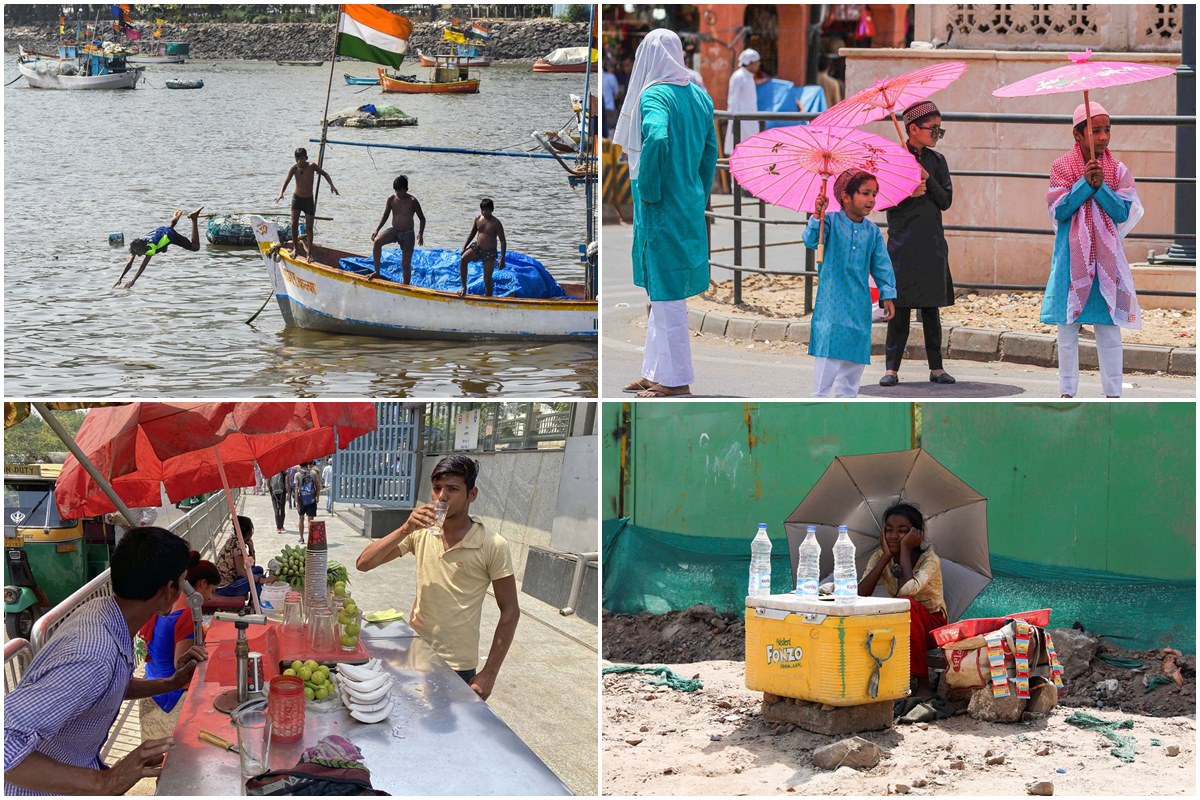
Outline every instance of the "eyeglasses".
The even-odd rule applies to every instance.
[[[929,131],[935,140],[938,139],[945,138],[947,131],[939,125],[937,126],[926,127],[917,125],[917,127],[923,130]]]

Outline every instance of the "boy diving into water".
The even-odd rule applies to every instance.
[[[192,234],[190,240],[175,230],[175,226],[184,213],[180,209],[175,212],[168,226],[159,226],[145,236],[133,240],[130,245],[130,256],[124,269],[114,286],[118,287],[138,256],[145,256],[136,273],[124,288],[131,288],[142,273],[153,256],[164,251],[172,244],[191,251],[199,251],[198,219],[203,206],[188,214],[192,224]]]

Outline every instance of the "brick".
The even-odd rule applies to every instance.
[[[784,340],[789,325],[789,321],[785,319],[780,319],[776,320],[760,320],[755,326],[753,332],[753,339],[757,341],[765,341],[776,342]]]
[[[697,309],[688,309],[688,325],[690,330],[697,331],[701,329],[706,313],[704,311]]]
[[[751,339],[754,328],[758,320],[752,317],[730,317],[725,330],[725,337],[728,338],[747,340]]]
[[[729,319],[724,315],[713,312],[706,313],[701,328],[701,332],[706,335],[720,336],[724,336]]]
[[[1196,375],[1196,350],[1193,348],[1174,348],[1170,354],[1169,373],[1179,375]]]
[[[883,730],[893,727],[893,705],[892,700],[856,706],[831,708],[818,703],[797,700],[791,702],[764,703],[762,709],[763,719],[770,722],[790,723],[812,732],[827,735],[842,735],[874,730]]]
[[[807,344],[810,338],[811,322],[804,320],[793,320],[789,325],[787,332],[785,336],[785,341],[793,342],[803,344]]]
[[[1138,344],[1125,344],[1123,348],[1123,366],[1126,371],[1151,372],[1168,372],[1171,348],[1166,346]]]
[[[953,358],[983,361],[991,361],[999,357],[1001,331],[991,329],[956,326],[950,330],[948,339],[949,355]]]
[[[1057,340],[1055,336],[1039,334],[1005,332],[1001,334],[1000,345],[1002,360],[1008,362],[1025,363],[1043,366],[1057,366]]]

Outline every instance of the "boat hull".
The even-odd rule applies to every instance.
[[[454,63],[469,67],[490,67],[493,58],[480,56],[468,57],[461,57],[455,56],[451,58]],[[445,58],[440,62],[434,57],[428,56],[418,49],[418,54],[421,66],[426,67],[434,67],[441,63],[447,63]]]
[[[387,93],[423,94],[428,93],[451,94],[466,94],[479,93],[479,79],[472,79],[460,81],[440,82],[407,81],[387,76],[382,68],[379,71],[381,91]]]
[[[466,296],[365,278],[324,264],[291,257],[278,243],[276,225],[260,217],[251,218],[261,256],[286,325],[335,333],[405,339],[450,339],[454,340],[511,339],[526,341],[596,341],[598,310],[596,301],[573,298],[550,300]],[[352,254],[314,248],[319,260],[332,260]]]
[[[133,55],[125,57],[128,63],[139,64],[166,64],[185,63],[187,57],[183,55],[155,55],[151,56],[145,55]]]
[[[587,68],[587,63],[560,65],[554,65],[544,59],[539,59],[534,64],[532,68],[532,72],[537,73],[584,73]]]
[[[91,90],[134,89],[144,69],[139,67],[132,68],[125,72],[94,76],[76,76],[41,74],[24,64],[18,63],[18,69],[31,88],[69,90]]]
[[[354,76],[345,73],[344,78],[347,85],[379,85],[379,81],[378,77],[373,78]]]

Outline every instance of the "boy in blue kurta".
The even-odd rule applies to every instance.
[[[836,397],[856,397],[863,372],[870,360],[872,314],[868,274],[874,278],[886,320],[894,316],[895,280],[885,241],[878,227],[865,218],[874,207],[878,183],[869,173],[852,169],[842,173],[835,182],[834,193],[843,207],[841,211],[824,214],[824,260],[818,267],[818,291],[811,324],[809,354],[815,357],[813,397],[829,397],[831,389]],[[805,246],[817,249],[820,230],[819,218],[829,202],[822,193],[816,200],[816,214],[810,216],[804,234]]]
[[[1078,388],[1079,372],[1078,342],[1081,325],[1093,324],[1102,385],[1106,397],[1120,397],[1122,386],[1121,328],[1140,329],[1141,314],[1122,240],[1144,215],[1130,171],[1108,151],[1111,133],[1109,113],[1098,103],[1091,103],[1091,122],[1094,153],[1090,151],[1086,134],[1087,118],[1084,105],[1078,106],[1073,116],[1075,147],[1053,163],[1047,200],[1056,234],[1050,274],[1040,317],[1042,322],[1058,325],[1058,344],[1060,391],[1062,397],[1075,397]]]
[[[668,397],[688,395],[694,378],[691,361],[686,298],[706,291],[709,284],[708,248],[705,210],[717,162],[717,145],[713,121],[713,103],[706,93],[692,83],[678,35],[661,28],[648,34],[639,46],[614,138],[628,157],[634,206],[633,275],[635,284],[646,288],[651,304],[641,378],[625,388],[644,397]]]

